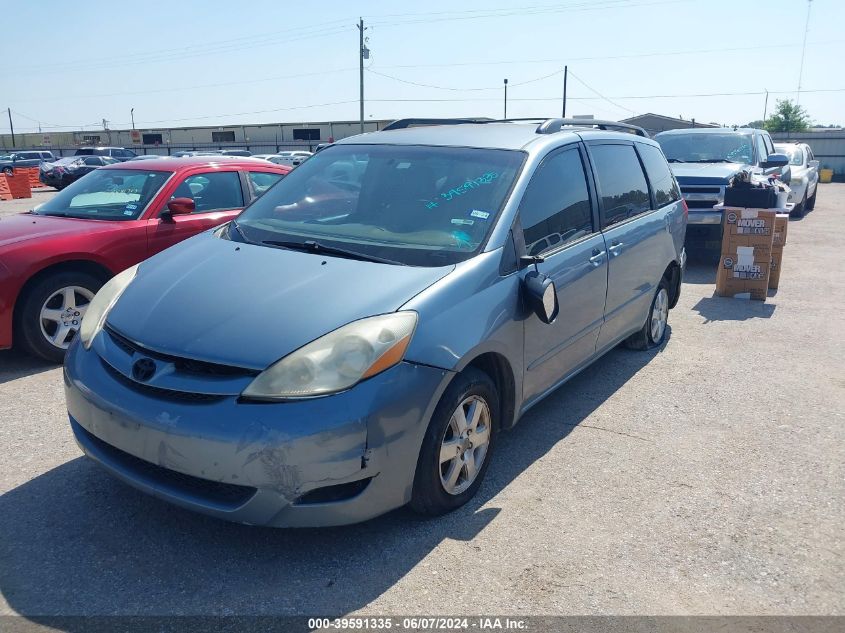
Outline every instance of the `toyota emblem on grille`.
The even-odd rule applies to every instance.
[[[146,358],[140,358],[132,365],[132,375],[135,380],[144,382],[150,379],[154,374],[156,370],[156,364],[152,359]]]

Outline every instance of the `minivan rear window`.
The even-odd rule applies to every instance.
[[[643,162],[655,199],[655,203],[658,208],[674,202],[681,198],[680,191],[676,182],[671,173],[665,158],[660,150],[653,146],[638,142],[637,147]]]
[[[599,187],[602,204],[603,225],[606,227],[623,221],[650,210],[650,200],[646,180],[639,160],[632,145],[602,145],[591,146],[590,150]]]

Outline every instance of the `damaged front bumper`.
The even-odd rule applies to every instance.
[[[96,353],[74,343],[66,358],[64,376],[67,406],[75,439],[84,452],[120,479],[145,492],[190,509],[235,522],[282,527],[326,526],[360,522],[406,504],[410,498],[417,458],[428,421],[451,375],[445,370],[403,362],[345,392],[326,397],[272,404],[239,402],[236,396],[192,400],[135,387],[111,369]]]

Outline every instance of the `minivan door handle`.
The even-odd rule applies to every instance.
[[[624,245],[624,242],[614,241],[611,245],[607,250],[613,256],[617,256]]]
[[[599,266],[603,261],[604,256],[606,251],[595,248],[592,252],[592,256],[589,259],[590,263],[595,266]]]

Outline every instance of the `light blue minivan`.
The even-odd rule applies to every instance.
[[[407,504],[425,514],[441,514],[468,502],[480,485],[500,431],[512,427],[529,407],[619,343],[643,350],[664,342],[669,309],[678,301],[685,261],[686,206],[659,146],[639,128],[605,121],[551,119],[524,121],[400,120],[379,132],[344,139],[316,154],[245,209],[236,220],[179,244],[116,276],[94,297],[66,359],[64,376],[71,427],[82,450],[113,474],[141,490],[190,509],[242,523],[281,526],[321,526],[358,522]]]

